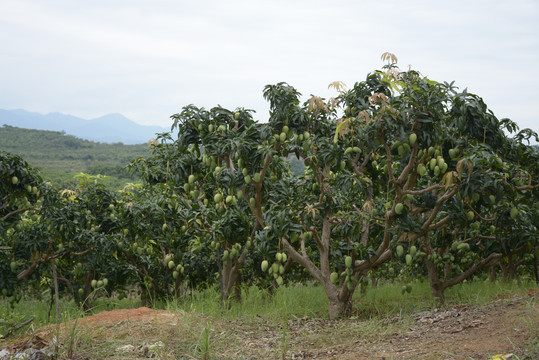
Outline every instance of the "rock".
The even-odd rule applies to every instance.
[[[130,344],[126,344],[128,345],[124,345],[117,348],[117,351],[124,352],[131,352],[135,351],[135,346]]]
[[[147,356],[153,357],[157,355],[159,355],[160,352],[164,350],[165,346],[163,342],[159,341],[157,343],[145,345],[143,348],[143,352],[145,357],[149,357]]]
[[[49,360],[52,358],[40,350],[38,350],[33,348],[29,348],[24,351],[16,354],[10,359],[33,360]]]
[[[165,347],[164,343],[160,341],[157,342],[153,344],[147,345],[147,349],[150,351],[160,350],[161,349]]]
[[[8,350],[4,349],[0,350],[0,360],[6,360],[10,358],[10,352]]]

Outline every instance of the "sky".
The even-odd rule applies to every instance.
[[[380,58],[385,51],[395,53],[401,70],[414,69],[436,81],[455,81],[455,85],[481,96],[498,118],[510,118],[521,127],[539,132],[539,72],[539,1],[535,0],[370,1],[356,0],[196,0],[98,0],[86,1],[64,0],[0,0],[0,109],[24,109],[38,113],[60,112],[90,119],[113,113],[120,113],[140,124],[171,126],[170,116],[190,104],[207,108],[219,105],[231,109],[239,107],[256,110],[255,119],[267,122],[269,107],[262,94],[265,85],[285,81],[303,94],[305,100],[312,94],[328,98],[338,94],[327,86],[334,81],[342,81],[350,87],[384,65]]]

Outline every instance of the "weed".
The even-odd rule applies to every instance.
[[[68,359],[74,358],[75,351],[78,344],[79,336],[78,319],[70,321],[68,316],[65,316],[66,331],[67,335],[67,339],[63,342],[66,354]]]
[[[211,323],[208,321],[206,325],[202,330],[196,345],[195,346],[195,354],[200,354],[202,360],[208,360],[211,358],[210,345],[210,341]]]
[[[0,313],[0,339],[6,338],[9,336],[14,334],[28,322],[32,322],[34,318],[30,318],[29,320],[24,321],[24,315],[18,313],[14,311],[11,311],[10,307],[6,306]]]
[[[282,314],[281,335],[281,342],[280,346],[281,352],[281,360],[285,360],[287,351],[288,349],[288,336],[289,338],[288,329],[288,320],[287,309],[286,298],[283,302],[282,309]]]

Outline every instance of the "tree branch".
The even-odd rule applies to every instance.
[[[5,217],[0,218],[0,221],[4,221],[8,218],[12,216],[17,214],[18,213],[27,211],[32,210],[36,210],[36,208],[32,206],[30,206],[30,207],[18,209],[10,212],[4,216]]]
[[[421,227],[423,231],[427,231],[427,230],[430,226],[430,225],[435,219],[443,203],[454,195],[458,192],[458,187],[454,186],[456,187],[453,187],[443,195],[437,200],[435,207],[434,207],[430,216],[425,223]]]
[[[412,188],[415,185],[418,174],[417,173],[417,169],[414,165],[414,167],[412,170],[412,176],[410,176],[406,182],[403,187],[403,195],[404,193],[405,195],[404,190],[408,190]],[[418,164],[424,164],[428,156],[428,152],[424,152],[424,153],[420,159],[419,158]],[[416,145],[414,146],[417,146],[417,142]]]
[[[397,178],[396,180],[395,177],[393,173],[392,164],[392,159],[391,150],[385,140],[385,138],[382,134],[382,141],[384,145],[384,147],[386,151],[386,160],[387,168],[389,179],[395,188],[396,187],[398,186]]]
[[[381,264],[390,259],[392,255],[392,251],[390,249],[386,249],[380,256],[374,255],[368,260],[356,260],[355,264],[354,265],[354,272],[362,272],[375,267]]]
[[[539,184],[535,184],[537,185],[527,185],[519,186],[515,187],[516,190],[521,191],[527,190],[531,190],[539,188]]]
[[[415,160],[415,156],[417,155],[418,151],[418,147],[417,142],[414,146],[410,155],[409,161],[408,163],[403,170],[397,181],[398,184],[402,184],[412,170],[415,170],[414,164]]]
[[[297,252],[297,250],[290,244],[286,238],[282,238],[282,243],[291,258],[305,268],[315,279],[321,283],[323,283],[323,276],[321,272],[312,262],[307,256],[303,256]]]
[[[492,253],[486,258],[475,264],[467,270],[458,276],[443,282],[443,289],[453,286],[461,282],[473,274],[480,269],[491,265],[495,262],[502,258],[502,254],[496,253]]]
[[[30,267],[24,270],[17,275],[17,280],[19,281],[23,279],[31,273],[37,266],[40,262],[42,262],[40,258],[36,258],[33,262]]]
[[[437,184],[436,184],[420,190],[403,190],[402,193],[404,195],[410,194],[411,195],[421,195],[426,193],[429,192],[440,189],[444,187],[444,185],[440,183],[439,183]]]
[[[429,228],[425,231],[433,231],[449,223],[451,220],[450,216],[446,216],[446,217],[442,219],[436,223],[428,227]]]
[[[485,218],[470,205],[472,204],[468,204],[468,206],[479,219],[485,222],[494,222],[497,218],[497,214],[495,213],[493,217],[489,219],[490,218]]]

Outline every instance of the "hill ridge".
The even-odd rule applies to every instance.
[[[40,130],[57,131],[61,131],[79,138],[104,143],[116,143],[120,142],[128,145],[145,143],[157,133],[168,132],[169,128],[159,126],[145,125],[138,124],[120,113],[112,113],[91,119],[85,119],[72,115],[59,112],[52,112],[45,114],[30,111],[23,109],[14,109],[12,110],[0,109],[0,125],[8,125],[20,128]]]

